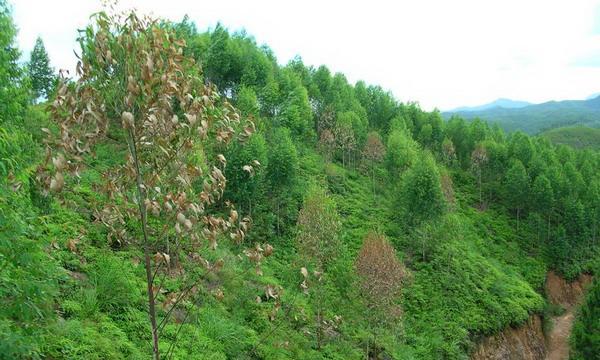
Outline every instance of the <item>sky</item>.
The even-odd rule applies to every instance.
[[[282,65],[299,54],[306,65],[325,65],[333,72],[343,72],[351,83],[362,80],[390,90],[399,101],[418,101],[425,110],[481,105],[501,97],[538,103],[551,100],[582,99],[600,91],[600,0],[410,0],[391,1],[259,0],[195,1],[173,0],[121,0],[118,7],[124,9],[135,8],[139,11],[178,22],[187,14],[200,30],[213,28],[218,21],[231,30],[245,29],[260,44],[269,45]],[[12,5],[15,22],[19,30],[18,44],[26,61],[37,37],[41,35],[54,68],[74,69],[77,31],[89,22],[89,15],[102,9],[98,0],[8,0]]]

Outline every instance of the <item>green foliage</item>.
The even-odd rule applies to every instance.
[[[186,18],[179,24],[164,24],[186,40],[185,54],[193,56],[204,71],[204,80],[218,84],[220,93],[235,103],[243,118],[253,117],[259,131],[246,143],[224,148],[210,142],[193,150],[198,162],[222,153],[226,159],[224,199],[232,200],[241,216],[252,215],[252,225],[245,244],[276,243],[273,254],[261,264],[263,278],[247,267],[248,258],[235,256],[242,245],[223,239],[215,251],[207,251],[203,237],[196,251],[212,263],[222,258],[233,265],[199,280],[194,295],[179,305],[161,333],[163,355],[171,347],[175,359],[362,359],[368,346],[371,357],[398,359],[464,359],[480,338],[526,321],[531,314],[557,315],[541,297],[546,271],[554,268],[570,279],[591,270],[600,253],[598,242],[600,211],[600,156],[595,150],[576,150],[518,132],[508,137],[500,128],[479,120],[468,122],[456,115],[445,123],[437,111],[425,112],[415,103],[402,104],[381,87],[347,81],[343,74],[333,74],[325,67],[306,66],[299,57],[280,67],[269,48],[257,46],[253,38],[243,32],[231,33],[221,25],[203,34]],[[57,130],[48,124],[48,113],[40,106],[27,106],[28,83],[16,61],[15,32],[6,3],[0,1],[0,42],[6,50],[0,57],[0,79],[6,79],[0,103],[0,303],[0,359],[73,358],[97,359],[150,358],[150,337],[144,285],[146,281],[136,233],[126,242],[110,242],[92,207],[106,200],[96,185],[102,173],[89,169],[70,179],[73,189],[61,202],[43,197],[33,169],[43,157],[41,127]],[[353,266],[365,235],[373,231],[386,235],[407,272],[401,295],[389,300],[399,312],[384,315],[386,325],[369,322],[369,307],[361,298]],[[572,342],[576,359],[594,357],[597,280],[578,316]],[[160,251],[172,253],[170,270],[156,298],[160,320],[165,314],[169,297],[186,287],[171,242],[160,243]],[[113,144],[124,134],[111,130],[111,139],[97,143],[95,157],[85,160],[98,170],[119,165],[127,149]],[[344,145],[343,157],[316,153],[314,132],[326,128],[335,136],[356,140],[352,147]],[[103,73],[95,88],[106,102],[122,101],[128,84]],[[367,137],[385,139],[370,156],[369,174],[363,174],[351,166]],[[96,47],[82,34],[86,57],[96,62]],[[308,266],[308,295],[302,289],[302,266]],[[473,150],[484,151],[488,160],[474,164]],[[305,234],[318,241],[302,246],[295,240]],[[217,214],[230,211],[220,203],[206,207]],[[314,274],[322,264],[326,274]],[[200,265],[184,269],[193,274]]]
[[[16,124],[21,124],[23,120],[23,114],[27,106],[29,99],[29,89],[27,80],[24,76],[24,72],[19,63],[20,52],[15,45],[17,31],[11,17],[11,9],[5,0],[0,0],[0,49],[2,49],[0,56],[0,92],[0,126],[9,121]]]
[[[577,315],[577,319],[574,324],[571,339],[572,350],[571,358],[577,360],[600,359],[600,281],[596,278],[591,285],[583,303],[578,310]]]
[[[245,144],[236,144],[228,148],[225,154],[227,161],[227,166],[225,170],[225,174],[229,182],[225,197],[231,200],[246,212],[252,214],[252,208],[257,206],[264,195],[266,185],[265,182],[265,170],[269,168],[268,150],[266,142],[262,134],[256,134]],[[252,166],[251,172],[243,169],[246,165]],[[253,161],[258,161],[258,166],[255,162]]]
[[[75,320],[68,320],[58,323],[48,330],[50,331],[48,342],[43,349],[45,355],[52,358],[63,359],[139,359],[146,358],[132,342],[127,339],[127,335],[114,323],[105,317],[99,317],[94,322]]]
[[[270,140],[272,147],[270,151],[269,156],[267,172],[271,183],[271,187],[274,191],[279,192],[294,183],[298,168],[298,155],[294,144],[291,139],[290,132],[284,128],[279,128],[274,131]]]
[[[509,208],[516,210],[518,218],[522,209],[524,208],[527,200],[527,196],[529,192],[529,178],[523,165],[519,160],[514,160],[513,163],[506,173],[505,182],[505,194]]]
[[[596,150],[600,149],[600,129],[596,128],[581,126],[575,126],[571,127],[562,127],[549,130],[542,133],[540,135],[546,138],[555,144],[561,144],[568,145],[572,147],[580,149],[587,148],[596,149]]]
[[[53,70],[50,66],[50,61],[42,40],[39,36],[30,55],[30,60],[28,64],[28,73],[30,77],[32,90],[36,99],[42,97],[46,99],[49,99],[54,89],[56,81],[56,77]]]
[[[367,123],[366,119],[363,119],[353,111],[347,111],[339,114],[337,120],[338,124],[343,124],[349,126],[353,130],[356,140],[358,144],[363,144],[366,139],[367,133]]]
[[[600,105],[600,99],[596,98],[587,100],[578,100],[554,101],[517,108],[508,108],[496,107],[479,111],[472,111],[444,114],[449,117],[457,115],[469,119],[480,118],[499,125],[503,129],[508,132],[520,130],[532,135],[537,134],[546,130],[566,126],[579,125],[583,125],[597,128],[600,124],[600,118],[598,115],[598,109]]]
[[[308,190],[301,210],[298,217],[297,235],[298,253],[309,263],[314,263],[318,271],[322,271],[326,269],[331,262],[335,260],[336,255],[339,251],[339,241],[338,237],[339,227],[339,217],[336,208],[335,202],[320,187],[312,186]]]
[[[141,305],[139,301],[143,293],[143,284],[136,283],[135,275],[131,270],[131,265],[124,260],[112,257],[108,254],[103,255],[99,254],[91,272],[90,280],[94,287],[98,303],[99,310],[109,314],[119,314],[124,312],[129,308]]]
[[[418,149],[418,145],[406,132],[398,130],[394,130],[388,135],[387,146],[387,150],[385,159],[385,163],[389,173],[392,178],[396,178],[417,161]]]
[[[252,88],[246,87],[242,87],[239,92],[237,97],[236,106],[237,108],[243,115],[248,116],[257,117],[259,114],[259,109],[257,96],[255,92]]]
[[[405,229],[410,229],[421,224],[426,221],[435,221],[446,211],[446,201],[442,190],[439,172],[431,154],[424,152],[420,160],[402,176],[396,201],[398,208],[396,219],[400,224],[405,224]]]

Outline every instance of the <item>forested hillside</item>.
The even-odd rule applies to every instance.
[[[503,130],[510,132],[520,130],[532,135],[536,135],[544,131],[559,127],[574,126],[576,125],[596,128],[600,127],[600,96],[585,100],[574,100],[552,101],[515,108],[494,107],[475,111],[459,111],[443,114],[448,118],[454,115],[462,116],[467,119],[471,119],[480,118],[492,123],[500,125]]]
[[[97,13],[80,33],[76,76],[42,81],[51,88],[47,101],[35,104],[46,88],[35,70],[20,65],[10,10],[4,0],[0,2],[0,124],[0,359],[376,359],[467,359],[482,338],[527,321],[531,314],[547,315],[553,311],[543,293],[546,272],[552,269],[572,280],[582,273],[596,274],[599,259],[600,185],[600,152],[562,146],[518,131],[509,134],[480,120],[468,121],[456,116],[445,122],[439,112],[425,112],[415,103],[401,103],[383,88],[359,82],[351,85],[343,74],[305,65],[299,57],[282,66],[270,49],[243,32],[233,33],[220,26],[203,33],[187,18],[178,23]],[[573,342],[582,355],[600,347],[596,338],[577,336]],[[589,296],[582,314],[598,315],[595,289]],[[594,324],[592,319],[582,319],[578,335]]]

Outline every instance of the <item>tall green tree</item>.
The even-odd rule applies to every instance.
[[[549,179],[545,175],[541,174],[542,175],[537,176],[533,183],[531,191],[531,202],[537,212],[541,215],[545,216],[547,220],[547,237],[550,233],[550,223],[554,201],[554,193]]]
[[[452,116],[446,125],[445,130],[446,136],[450,139],[454,147],[456,155],[460,163],[464,166],[468,163],[469,157],[472,150],[470,142],[470,132],[465,120],[457,116]]]
[[[420,160],[411,168],[406,172],[402,178],[398,193],[397,204],[400,211],[397,212],[397,221],[407,224],[409,228],[417,226],[426,221],[436,220],[443,215],[446,209],[446,201],[442,189],[440,175],[439,171],[431,154],[426,151]]]
[[[526,134],[520,131],[516,131],[511,137],[509,145],[509,155],[513,158],[518,159],[524,166],[528,166],[531,159],[534,153],[534,149],[530,139]]]
[[[313,135],[312,126],[312,113],[307,92],[305,88],[299,83],[299,79],[295,79],[298,83],[289,94],[282,113],[282,123],[291,130],[293,135],[301,139],[307,139]]]
[[[394,130],[388,135],[387,146],[387,151],[385,159],[385,164],[391,177],[395,178],[411,166],[417,161],[417,156],[419,148],[418,144],[414,141],[406,131]]]
[[[48,99],[50,96],[55,86],[56,78],[54,71],[50,65],[50,60],[42,39],[38,37],[30,56],[30,60],[28,64],[29,75],[31,80],[31,84],[32,90],[36,99],[43,98]]]
[[[517,219],[517,229],[518,231],[520,217],[521,213],[525,206],[527,200],[527,196],[529,192],[529,179],[526,170],[521,161],[517,160],[514,160],[512,165],[507,172],[505,179],[505,192],[509,207],[515,211]]]
[[[277,234],[281,234],[282,215],[284,214],[284,205],[288,202],[286,201],[291,195],[291,188],[296,183],[299,164],[297,150],[291,138],[290,131],[286,128],[276,128],[273,133],[270,140],[271,146],[269,150],[268,159],[267,176],[270,187],[270,193],[276,217]]]
[[[590,287],[583,303],[580,307],[578,311],[571,338],[572,350],[571,358],[575,360],[583,360],[600,359],[600,281],[596,278]]]
[[[600,177],[591,182],[588,187],[588,191],[586,193],[586,197],[588,205],[586,214],[588,218],[589,228],[590,228],[592,244],[596,244],[600,225]]]
[[[19,123],[22,119],[29,100],[28,85],[25,81],[23,69],[19,65],[20,52],[16,46],[15,42],[17,31],[12,19],[12,15],[9,6],[5,0],[0,0],[0,102],[0,124],[9,121]]]
[[[224,155],[227,160],[227,165],[225,169],[225,175],[228,181],[225,196],[228,200],[231,200],[249,214],[252,215],[253,209],[262,198],[262,194],[264,191],[265,169],[268,163],[267,146],[264,138],[261,133],[257,133],[250,138],[246,144],[232,144],[227,150]]]

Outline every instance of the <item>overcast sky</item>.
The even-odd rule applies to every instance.
[[[551,100],[584,98],[600,91],[600,0],[496,0],[328,1],[324,0],[266,1],[244,1],[122,0],[119,7],[136,9],[178,22],[187,13],[200,29],[212,28],[219,21],[231,30],[246,29],[258,42],[272,48],[280,63],[284,64],[296,55],[300,55],[306,64],[327,66],[334,72],[343,72],[351,82],[361,80],[390,89],[400,101],[417,101],[426,109],[439,108],[443,110],[465,105],[479,105],[501,97],[536,102]],[[99,0],[8,0],[13,6],[15,21],[19,29],[18,42],[26,60],[38,34],[43,38],[54,67],[73,69],[76,31],[88,23],[90,14],[101,9]]]

